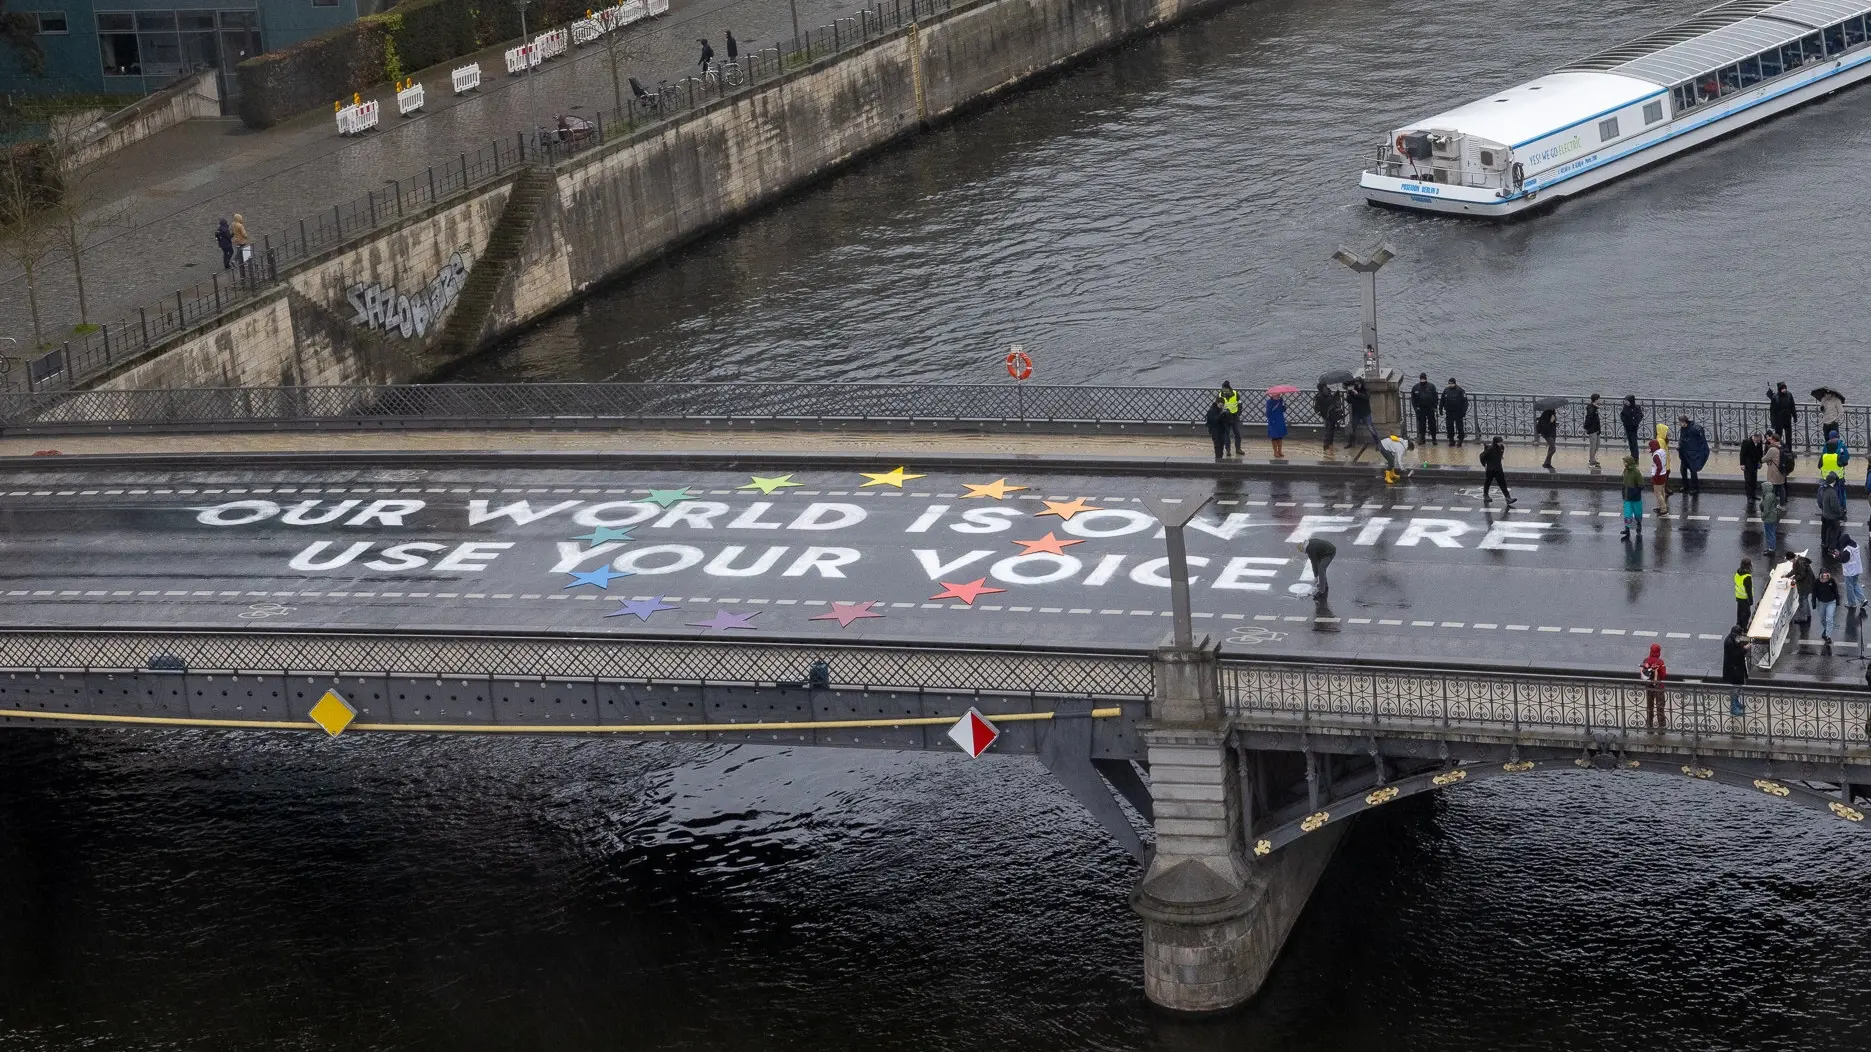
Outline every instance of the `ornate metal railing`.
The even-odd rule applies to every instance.
[[[784,383],[670,383],[463,384],[0,393],[0,424],[17,433],[98,432],[161,430],[368,429],[446,427],[558,428],[796,426],[962,426],[1020,431],[1093,430],[1199,431],[1212,388],[993,384]],[[1715,445],[1731,447],[1768,424],[1766,402],[1654,399],[1640,399],[1646,410],[1644,441],[1655,423],[1687,415],[1703,423]],[[1536,414],[1529,394],[1471,393],[1468,434],[1530,437]],[[1309,393],[1287,399],[1289,423],[1302,429],[1319,426]],[[1561,437],[1580,442],[1585,399],[1576,397],[1561,413]],[[1871,407],[1848,407],[1844,423],[1847,436],[1871,436]],[[1608,452],[1623,442],[1614,404],[1602,412]],[[1809,448],[1819,435],[1817,412],[1805,412],[1795,438]],[[1244,400],[1244,421],[1252,427],[1265,423],[1263,401],[1251,395]]]
[[[1675,744],[1704,745],[1711,751],[1739,751],[1871,762],[1871,696],[1765,684],[1743,688],[1744,714],[1730,715],[1731,690],[1726,684],[1680,681],[1666,684],[1661,725],[1650,716],[1645,685],[1637,679],[1392,665],[1326,664],[1260,660],[1224,662],[1221,681],[1226,706],[1237,719],[1336,732],[1456,740],[1480,738],[1518,742],[1563,740],[1587,745],[1623,742],[1634,736],[1673,735]]]
[[[762,641],[491,634],[216,631],[98,631],[22,630],[0,632],[0,670],[118,672],[256,673],[571,678],[683,684],[795,684],[807,681],[820,661],[830,686],[873,689],[969,691],[1103,698],[1144,698],[1153,688],[1148,654],[1080,649],[859,645],[804,641]]]

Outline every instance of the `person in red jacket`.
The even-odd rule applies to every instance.
[[[1666,696],[1662,685],[1667,673],[1666,666],[1661,656],[1661,644],[1651,643],[1648,657],[1640,664],[1640,675],[1646,683],[1646,727],[1656,729],[1663,729],[1666,724]]]

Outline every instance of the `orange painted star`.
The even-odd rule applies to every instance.
[[[1008,493],[1027,489],[1027,487],[1010,485],[1004,477],[994,482],[983,484],[963,484],[969,491],[961,496],[967,498],[986,497],[1002,501]]]
[[[1062,519],[1070,521],[1076,514],[1088,511],[1101,510],[1089,504],[1082,498],[1076,498],[1068,502],[1043,501],[1046,510],[1034,514],[1037,518],[1047,515],[1056,515]]]
[[[1035,540],[1014,540],[1013,543],[1023,546],[1022,556],[1043,553],[1064,556],[1063,547],[1084,542],[1078,539],[1067,540],[1056,538],[1052,532],[1048,532],[1043,538]]]
[[[946,599],[958,599],[970,606],[981,594],[1005,592],[1004,589],[985,586],[985,577],[968,583],[962,584],[942,582],[944,591],[931,597],[931,601]]]

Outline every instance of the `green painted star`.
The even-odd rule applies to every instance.
[[[604,526],[597,526],[590,533],[572,538],[576,540],[585,540],[595,545],[611,541],[624,541],[630,539],[631,527],[620,528]]]
[[[739,489],[758,489],[764,494],[770,495],[777,489],[802,486],[802,484],[792,481],[791,473],[773,477],[751,476],[752,481]]]
[[[679,489],[667,490],[650,489],[647,500],[656,503],[665,508],[676,502],[690,499],[688,486]]]

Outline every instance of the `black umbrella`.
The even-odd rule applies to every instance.
[[[1348,370],[1339,369],[1323,373],[1319,378],[1318,383],[1323,386],[1328,386],[1349,383],[1355,379],[1355,374]]]
[[[1835,397],[1841,402],[1845,401],[1844,395],[1836,390],[1826,387],[1819,387],[1812,390],[1811,395],[1816,400],[1822,399],[1829,395]]]
[[[1568,400],[1564,397],[1554,396],[1546,396],[1535,400],[1534,407],[1537,411],[1557,410],[1568,404]]]

